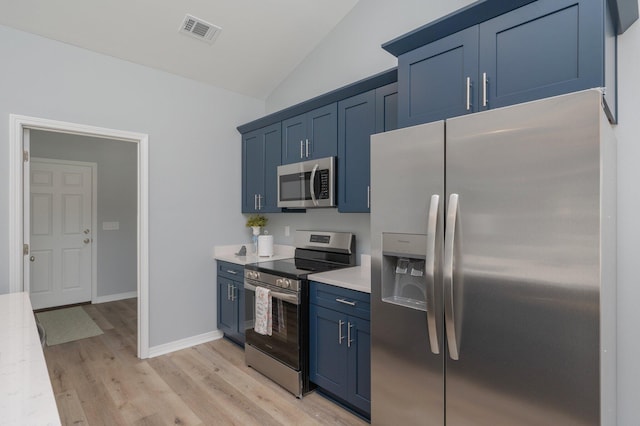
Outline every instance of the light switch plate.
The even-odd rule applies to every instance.
[[[102,229],[105,230],[119,230],[119,222],[115,221],[116,222],[103,222],[102,225]]]

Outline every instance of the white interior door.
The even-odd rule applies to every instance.
[[[31,252],[29,256],[30,268],[30,292],[33,308],[38,309],[90,301],[92,288],[92,258],[93,242],[91,225],[92,221],[92,170],[91,166],[52,162],[33,159],[31,163],[30,180],[30,232]]]

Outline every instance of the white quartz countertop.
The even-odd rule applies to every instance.
[[[335,270],[309,275],[307,279],[319,282],[344,288],[350,289],[367,293],[371,292],[370,256],[366,255],[361,255],[361,265],[354,267]]]
[[[267,261],[285,259],[294,257],[295,253],[295,248],[291,246],[281,245],[274,245],[274,255],[269,257],[258,257],[255,253],[251,253],[251,244],[245,244],[247,251],[247,256],[237,256],[236,254],[241,248],[242,244],[238,244],[236,245],[218,246],[214,247],[213,254],[213,258],[217,260],[229,262],[244,266],[247,264]]]
[[[33,313],[28,293],[0,294],[0,425],[61,425],[60,420]]]

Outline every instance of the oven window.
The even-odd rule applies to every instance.
[[[299,305],[287,302],[272,296],[272,336],[258,334],[254,331],[255,305],[255,291],[245,289],[245,313],[246,317],[245,326],[245,333],[246,343],[250,344],[296,370],[300,370],[300,343],[299,338],[300,316]]]
[[[310,186],[311,172],[302,172],[293,174],[283,175],[279,177],[280,193],[280,201],[311,200]]]

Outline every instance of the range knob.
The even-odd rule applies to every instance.
[[[283,279],[281,278],[277,278],[275,282],[276,286],[281,287],[283,286]]]
[[[282,287],[285,288],[290,288],[291,284],[291,281],[289,279],[285,279],[284,278]]]

